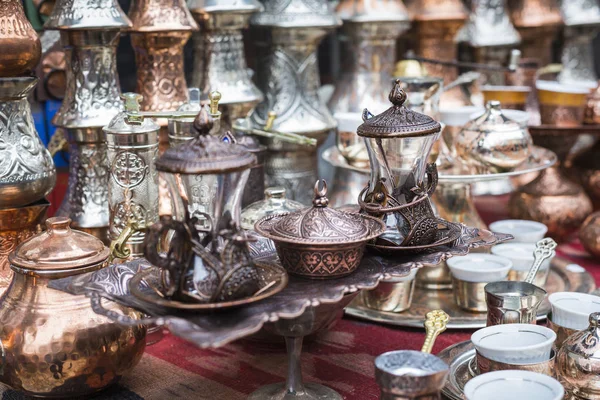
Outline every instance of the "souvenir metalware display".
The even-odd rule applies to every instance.
[[[455,41],[464,47],[459,50],[458,58],[462,61],[474,61],[481,64],[502,66],[508,58],[511,48],[518,46],[521,41],[521,37],[511,22],[508,13],[505,0],[472,0],[469,19],[456,35]],[[486,72],[486,83],[493,84],[502,84],[504,80],[504,73],[490,71]]]
[[[298,202],[286,198],[286,192],[285,188],[279,187],[274,187],[268,188],[264,191],[264,199],[251,204],[243,209],[241,215],[241,228],[248,230],[254,230],[254,226],[256,222],[265,217],[277,214],[290,213],[304,209],[306,206]]]
[[[209,303],[233,300],[249,297],[259,291],[258,276],[247,247],[248,239],[240,227],[241,195],[249,174],[249,168],[256,162],[256,158],[239,145],[224,142],[218,137],[210,135],[213,120],[204,106],[194,121],[195,138],[184,143],[177,147],[166,150],[156,162],[156,169],[163,174],[177,205],[175,210],[184,210],[175,215],[185,215],[185,221],[179,221],[169,216],[162,216],[160,220],[147,229],[144,245],[144,254],[151,263],[163,269],[166,276],[162,293],[166,298],[183,302]],[[174,232],[167,255],[160,254],[157,248],[163,238],[170,230]],[[130,121],[135,121],[135,113],[131,113]]]
[[[84,276],[67,278],[53,283],[51,287],[74,294],[85,294],[91,298],[92,305],[96,311],[124,324],[138,323],[104,308],[101,296],[124,304],[131,305],[151,316],[141,322],[164,324],[174,334],[190,341],[200,347],[218,347],[258,331],[263,326],[286,338],[290,352],[287,385],[280,384],[276,387],[270,386],[259,390],[255,396],[262,399],[271,395],[284,397],[286,391],[293,395],[305,392],[310,400],[315,387],[319,394],[323,389],[328,393],[336,393],[318,384],[302,384],[299,359],[303,337],[323,328],[323,324],[330,322],[332,313],[336,313],[362,289],[373,289],[383,279],[405,276],[413,269],[434,265],[451,256],[465,254],[473,247],[492,245],[508,239],[508,235],[498,234],[463,227],[461,238],[454,247],[441,246],[434,251],[412,255],[399,255],[392,260],[367,254],[354,273],[333,280],[309,280],[291,275],[285,289],[260,301],[230,309],[224,313],[173,312],[154,303],[142,302],[131,293],[129,282],[137,273],[147,268],[156,269],[143,260],[135,260],[124,264],[114,265]],[[256,264],[281,268],[273,242],[263,237],[250,244],[250,255]]]
[[[537,60],[543,66],[552,63],[552,50],[553,42],[557,39],[560,28],[562,24],[562,18],[558,0],[509,0],[508,4],[511,20],[521,37],[521,42],[520,49],[524,58]]]
[[[194,34],[194,56],[195,60],[192,78],[192,85],[199,88],[205,97],[212,91],[219,91],[222,96],[220,103],[223,111],[223,122],[225,129],[230,129],[231,125],[235,119],[246,117],[263,98],[263,94],[255,85],[252,80],[252,72],[248,69],[245,55],[242,31],[248,27],[249,20],[253,14],[263,10],[263,6],[256,0],[246,0],[234,2],[223,0],[191,0],[186,4],[200,27],[199,31]]]
[[[563,36],[564,43],[561,58],[561,62],[563,67],[557,79],[562,83],[579,84],[585,84],[591,87],[595,87],[598,78],[595,72],[593,59],[592,40],[596,35],[600,26],[600,6],[597,2],[584,0],[576,0],[572,1],[560,1],[561,12],[565,26]]]
[[[365,215],[337,210],[328,207],[327,188],[326,182],[322,180],[315,183],[313,205],[309,208],[285,214],[277,214],[265,217],[255,224],[255,230],[261,235],[274,241],[280,261],[289,273],[309,278],[324,279],[344,276],[354,272],[361,262],[367,242],[383,233],[385,225],[381,220]]]
[[[442,1],[426,0],[413,0],[406,2],[411,15],[412,25],[411,31],[416,39],[413,49],[416,55],[425,58],[449,61],[457,60],[457,47],[454,41],[456,35],[467,19],[468,14],[461,0],[446,0]],[[444,86],[448,85],[456,80],[458,76],[456,68],[449,68],[439,64],[426,63],[425,67],[429,76],[442,76],[444,80]],[[443,103],[447,106],[465,105],[465,97],[460,91],[460,87],[446,91],[442,94]],[[404,76],[396,73],[397,77]]]
[[[159,0],[137,0],[132,2],[128,14],[132,24],[130,30],[132,46],[135,52],[137,77],[136,92],[142,95],[141,109],[145,111],[152,111],[175,110],[187,100],[187,86],[184,71],[184,46],[191,36],[193,31],[197,31],[198,27],[187,8],[184,0],[169,1]],[[163,128],[161,138],[161,144],[162,148],[168,145],[167,131]],[[158,120],[161,126],[167,126],[167,120]]]
[[[566,160],[570,150],[576,142],[578,135],[577,130],[565,129],[552,126],[530,126],[529,131],[535,144],[551,149],[557,156],[559,162],[551,167],[544,170],[532,181],[518,188],[511,196],[509,203],[509,212],[512,218],[533,220],[543,223],[548,226],[548,235],[561,243],[572,233],[577,230],[585,219],[593,210],[591,201],[580,185],[569,179],[563,169],[563,165]]]
[[[45,25],[46,29],[61,31],[61,41],[65,50],[67,66],[67,89],[61,107],[52,121],[55,126],[66,131],[69,143],[69,179],[68,188],[61,205],[55,215],[70,217],[73,227],[93,234],[108,244],[109,213],[108,198],[108,182],[110,174],[107,156],[106,138],[102,130],[122,108],[116,62],[116,49],[121,31],[131,27],[131,23],[116,1],[112,0],[100,3],[89,0],[62,0],[57,2]],[[84,14],[81,9],[87,10]]]
[[[263,128],[269,119],[269,113],[274,112],[277,116],[272,126],[273,130],[300,134],[316,139],[320,143],[326,139],[328,133],[336,127],[336,122],[327,108],[318,95],[320,83],[317,61],[317,46],[326,34],[339,26],[340,21],[327,2],[314,3],[307,0],[269,0],[264,3],[265,10],[255,14],[251,18],[252,29],[257,38],[257,62],[256,81],[265,96],[263,101],[258,104],[251,116],[252,125],[257,128]],[[280,186],[285,187],[290,198],[305,204],[310,204],[313,183],[317,180],[317,168],[318,160],[316,150],[274,140],[263,140],[269,151],[265,162],[266,186]]]
[[[423,315],[427,310],[437,307],[442,307],[451,316],[448,325],[448,329],[474,329],[481,328],[486,326],[487,317],[485,313],[475,313],[465,311],[458,307],[454,301],[452,290],[434,290],[418,285],[414,289],[411,307],[403,312],[389,312],[372,309],[367,307],[358,299],[351,304],[346,310],[346,314],[358,318],[370,321],[397,326],[412,327],[421,327],[423,322]],[[568,260],[555,257],[551,263],[550,272],[545,289],[549,294],[562,291],[569,291],[585,293],[591,293],[596,287],[592,276],[581,267],[571,264]],[[551,306],[545,299],[538,308],[537,320],[542,320],[551,312]],[[423,270],[431,269],[437,267],[430,267]]]
[[[403,251],[411,251],[416,252],[443,244],[454,242],[459,236],[458,226],[435,217],[429,199],[435,188],[437,181],[437,171],[434,164],[426,164],[428,156],[435,140],[439,137],[441,125],[432,118],[409,109],[403,104],[407,99],[400,80],[396,80],[388,98],[393,106],[379,115],[374,116],[365,109],[363,116],[364,123],[357,128],[357,134],[365,138],[371,166],[371,175],[370,182],[361,193],[358,200],[362,212],[382,219],[386,224],[386,230],[375,242],[368,245],[373,250],[388,253]],[[428,178],[427,187],[423,184],[425,172]]]
[[[129,123],[128,113],[140,111],[142,96],[134,93],[125,93],[122,97],[125,103],[125,111],[118,114],[103,130],[106,136],[108,164],[110,165],[110,177],[108,183],[108,197],[110,216],[109,238],[113,257],[124,259],[143,257],[144,231],[159,220],[159,195],[158,174],[155,164],[158,153],[160,126],[149,118],[138,124]]]
[[[119,315],[125,315],[134,322],[130,327],[124,327],[94,313],[88,298],[82,295],[73,296],[48,287],[52,282],[65,277],[76,278],[88,272],[103,270],[108,264],[109,251],[100,240],[88,234],[70,229],[70,219],[57,216],[46,221],[47,230],[21,243],[9,257],[11,268],[15,273],[8,289],[0,301],[0,317],[4,322],[5,329],[0,335],[4,356],[0,381],[28,395],[40,397],[88,396],[118,381],[122,375],[130,371],[140,360],[146,345],[146,327],[138,322],[142,314],[112,302],[106,308]],[[67,359],[69,367],[63,368]],[[29,365],[27,369],[22,368],[24,364]]]
[[[600,394],[600,366],[599,344],[600,334],[599,329],[600,317],[600,313],[592,313],[589,317],[589,327],[585,330],[575,333],[567,338],[563,343],[558,352],[556,360],[556,366],[557,372],[560,382],[564,385],[565,389],[577,398],[586,399],[596,399]]]
[[[23,9],[23,3],[17,0],[7,0],[3,2],[3,12],[0,18],[0,25],[7,27],[3,31],[1,42],[2,55],[0,57],[0,78],[9,77],[23,76],[31,73],[37,65],[41,56],[41,44],[37,34],[28,20]]]
[[[186,118],[168,119],[169,141],[169,146],[177,146],[194,138],[193,127],[194,117]],[[188,90],[187,101],[180,105],[176,110],[180,112],[186,112],[197,113],[202,109],[200,88],[189,88]]]
[[[381,390],[381,399],[388,400],[403,400],[438,399],[448,377],[449,366],[431,353],[435,338],[445,330],[449,319],[448,315],[442,310],[435,310],[427,313],[425,319],[426,338],[421,352],[410,350],[391,351],[380,355],[375,359],[375,378]]]

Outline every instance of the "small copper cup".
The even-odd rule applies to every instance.
[[[555,363],[556,351],[552,348],[550,359],[543,362],[527,364],[512,364],[490,360],[476,351],[476,371],[473,371],[477,374],[482,374],[495,371],[506,370],[519,370],[535,372],[554,377],[556,376]]]
[[[574,329],[567,328],[554,323],[552,320],[552,313],[550,312],[547,316],[547,327],[551,329],[556,333],[557,337],[555,343],[556,349],[560,349],[564,341],[570,336],[579,331]]]
[[[400,278],[394,278],[382,281],[375,289],[362,291],[360,295],[363,303],[366,307],[382,311],[391,312],[401,312],[407,310],[411,305],[415,284],[415,277],[417,270],[414,268],[408,276]]]
[[[585,108],[587,103],[587,97],[590,93],[590,89],[569,85],[562,85],[557,82],[539,81],[536,84],[540,112],[541,124],[553,125],[561,127],[573,127],[581,125],[584,119]]]
[[[462,309],[473,312],[487,312],[487,305],[485,299],[485,291],[484,289],[488,282],[471,282],[458,279],[453,276],[452,279],[453,294],[455,302]]]

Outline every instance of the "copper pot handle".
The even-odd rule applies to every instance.
[[[426,165],[427,185],[426,191],[428,196],[431,197],[435,190],[437,186],[438,182],[438,174],[437,167],[435,163],[430,163]]]

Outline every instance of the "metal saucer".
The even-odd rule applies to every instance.
[[[376,243],[368,243],[367,247],[369,250],[379,254],[385,255],[414,254],[421,253],[431,249],[444,245],[448,245],[460,238],[462,229],[459,224],[451,222],[438,218],[438,230],[436,240],[432,243],[427,245],[411,246],[400,246],[380,244],[384,241],[380,238],[376,238]]]
[[[162,286],[161,273],[161,269],[153,267],[142,270],[136,273],[131,279],[129,283],[129,289],[132,295],[141,301],[170,310],[189,311],[211,311],[224,310],[250,304],[270,297],[278,293],[284,289],[288,282],[288,274],[284,269],[272,263],[266,263],[256,262],[255,267],[258,273],[260,289],[254,296],[230,301],[213,303],[188,303],[172,300],[164,297],[161,292],[160,287]]]

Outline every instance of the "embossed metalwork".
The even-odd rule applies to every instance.
[[[360,298],[355,301],[346,309],[346,313],[350,316],[366,320],[389,325],[418,328],[422,326],[425,312],[440,305],[444,305],[444,310],[451,316],[447,329],[478,329],[486,326],[486,314],[469,312],[461,309],[455,304],[452,290],[433,290],[417,286],[413,295],[413,300],[410,308],[400,313],[375,310],[365,306]],[[565,258],[556,257],[552,260],[549,277],[546,286],[548,293],[571,291],[583,293],[591,293],[596,287],[592,275],[585,271],[575,270],[568,266],[573,263]],[[537,320],[543,320],[551,310],[549,302],[544,300],[538,309]],[[418,271],[426,271],[437,266],[427,266]],[[480,242],[481,247],[491,245]],[[453,255],[460,256],[460,252]],[[481,229],[480,232],[489,232]]]
[[[375,218],[358,214],[350,213],[328,208],[329,201],[326,196],[327,186],[323,180],[323,188],[318,187],[321,181],[317,181],[314,188],[313,207],[291,213],[271,215],[259,220],[255,225],[255,230],[260,234],[274,241],[280,260],[287,271],[293,274],[311,278],[330,278],[343,276],[352,273],[358,266],[363,256],[366,243],[382,233],[384,226],[383,222]]]
[[[587,217],[584,221],[579,231],[579,238],[584,248],[593,256],[600,259],[600,212],[595,212]]]
[[[402,2],[398,0],[392,1],[377,1],[366,5],[363,0],[343,0],[336,6],[336,12],[343,22],[342,31],[346,39],[346,47],[342,52],[344,58],[342,62],[342,73],[336,84],[335,90],[328,104],[330,109],[334,115],[338,112],[349,112],[360,113],[366,104],[377,113],[384,111],[389,105],[385,98],[392,75],[392,70],[395,59],[396,49],[396,41],[401,34],[408,30],[410,24],[407,11]]]
[[[500,102],[496,101],[489,101],[486,106],[486,113],[467,123],[455,138],[454,145],[458,154],[464,162],[474,168],[474,172],[480,174],[501,172],[513,170],[528,159],[531,153],[532,140],[527,130],[512,120],[508,118],[502,113]]]
[[[223,0],[212,0],[208,1],[190,0],[187,5],[200,27],[200,31],[194,35],[194,54],[195,60],[192,81],[193,86],[200,88],[204,96],[215,90],[219,91],[222,95],[221,105],[223,110],[223,122],[225,129],[229,129],[235,119],[246,117],[263,98],[261,91],[256,87],[252,80],[252,74],[247,65],[245,56],[242,31],[248,27],[250,16],[264,8],[257,0],[249,0],[239,1],[234,4]]]
[[[41,43],[35,31],[25,15],[22,2],[18,0],[3,0],[0,9],[0,35],[2,39],[0,41],[0,77],[21,76],[33,70],[38,63],[41,56]]]
[[[600,317],[600,313],[592,313],[589,317],[590,326],[587,329],[576,333],[565,340],[557,355],[556,364],[557,373],[559,381],[563,384],[566,390],[579,398],[590,399],[596,399],[600,394],[600,379],[598,378],[600,371],[600,333],[599,329]]]
[[[12,208],[30,204],[41,199],[51,191],[55,184],[56,174],[53,160],[41,141],[35,129],[30,107],[27,97],[34,88],[38,78],[30,77],[15,77],[13,78],[0,78],[0,208]]]
[[[511,218],[532,220],[541,222],[548,226],[548,235],[560,242],[566,240],[569,235],[579,228],[581,224],[593,210],[592,203],[580,185],[570,180],[559,164],[542,171],[534,180],[519,188],[512,194],[509,203],[509,211]],[[549,127],[540,126],[538,127],[530,127],[529,131],[535,144],[549,148],[555,152],[561,164],[565,161],[569,151],[577,140],[577,133],[551,126]]]
[[[49,206],[47,201],[43,200],[31,205],[14,208],[0,208],[0,294],[1,296],[9,285],[13,275],[12,271],[9,266],[8,257],[20,243],[37,233],[39,226],[46,217],[46,212]]]
[[[122,96],[135,101],[126,101],[126,112],[119,113],[103,130],[106,136],[108,164],[110,168],[110,177],[108,181],[108,200],[110,215],[109,240],[115,241],[122,235],[127,226],[135,224],[137,228],[122,244],[128,249],[122,254],[129,258],[143,257],[143,245],[145,228],[157,222],[159,213],[159,197],[158,174],[155,164],[155,160],[158,156],[159,132],[160,127],[150,119],[146,119],[141,125],[134,125],[126,123],[127,111],[131,111],[130,107],[137,108],[138,112],[141,105],[136,103],[141,99],[139,94],[127,93]],[[121,251],[125,248],[120,246]]]
[[[86,397],[115,383],[139,362],[145,347],[146,327],[137,323],[130,327],[122,327],[105,318],[95,315],[86,296],[73,296],[48,288],[51,282],[61,278],[79,276],[84,273],[101,269],[107,265],[108,249],[97,239],[89,235],[69,229],[69,220],[65,218],[52,218],[46,221],[47,231],[35,236],[20,244],[10,258],[11,267],[15,273],[9,288],[1,299],[0,319],[7,330],[0,335],[3,351],[3,372],[0,381],[28,395],[39,397],[58,396],[79,396]],[[135,321],[139,320],[141,313],[111,302],[108,308]],[[55,343],[55,348],[48,347],[48,343]],[[23,365],[30,365],[29,369],[24,369]]]
[[[600,15],[593,25],[574,26],[567,25],[564,30],[564,41],[561,61],[563,68],[559,74],[558,79],[561,83],[570,84],[584,84],[594,88],[598,80],[594,67],[593,50],[592,41],[600,29]],[[600,14],[600,7],[596,6]],[[563,2],[568,4],[568,1]]]
[[[72,30],[100,29],[115,30],[130,27],[131,23],[119,5],[117,0],[58,0],[45,24],[45,29]]]
[[[137,70],[137,92],[144,96],[141,105],[142,110],[155,111],[174,110],[187,101],[187,88],[184,71],[183,47],[191,36],[191,32],[198,29],[183,0],[172,1],[158,0],[135,0],[128,13],[132,23],[131,34],[132,45],[135,51]],[[160,125],[166,125],[166,121],[162,120]]]

